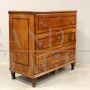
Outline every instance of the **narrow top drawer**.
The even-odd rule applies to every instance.
[[[64,14],[65,13],[61,13],[57,14],[50,14],[52,15],[48,14],[40,14],[35,16],[35,29],[37,30],[44,29],[48,29],[50,27],[55,27],[69,25],[75,25],[76,23],[76,14],[74,13],[68,13],[70,14],[66,13]]]

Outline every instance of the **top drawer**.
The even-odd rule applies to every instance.
[[[37,15],[35,18],[35,22],[36,30],[45,29],[49,28],[50,27],[55,27],[69,25],[75,25],[76,23],[76,16],[73,14],[70,15],[66,14],[67,15],[61,14],[62,15],[58,14],[60,15]]]

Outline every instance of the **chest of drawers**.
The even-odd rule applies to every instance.
[[[15,79],[15,73],[18,73],[28,77],[32,79],[32,86],[35,87],[36,85],[36,79],[39,77],[54,71],[61,68],[65,67],[66,64],[71,64],[71,68],[73,71],[76,60],[75,56],[76,44],[76,11],[71,11],[53,12],[26,12],[20,11],[22,12],[16,11],[10,11],[9,14],[9,35],[10,53],[10,68],[11,74],[13,79]]]

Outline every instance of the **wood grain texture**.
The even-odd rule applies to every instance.
[[[76,60],[76,20],[76,11],[72,11],[50,12],[33,12],[15,11],[9,11],[9,35],[10,53],[10,69],[12,77],[13,78],[15,78],[15,73],[18,73],[28,77],[32,79],[32,86],[35,87],[36,85],[36,78],[37,78],[46,74],[50,72],[54,71],[63,67],[65,67],[66,64],[71,64],[71,69],[74,69],[75,64]]]

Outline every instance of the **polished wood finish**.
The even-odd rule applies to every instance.
[[[32,82],[32,86],[35,87],[37,78],[54,71],[63,67],[65,67],[66,64],[71,64],[71,69],[73,70],[75,65],[76,59],[76,55],[75,57],[76,51],[76,11],[70,11],[52,12],[28,12],[20,11],[22,12],[16,11],[10,11],[9,14],[9,35],[10,53],[10,68],[12,79],[15,79],[15,73],[18,73],[28,77],[31,78]]]

